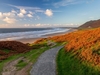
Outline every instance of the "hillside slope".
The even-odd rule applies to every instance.
[[[79,61],[85,62],[90,65],[90,63],[93,67],[98,68],[96,67],[100,68],[100,28],[93,28],[95,29],[81,30],[77,31],[63,35],[59,36],[57,36],[49,38],[47,39],[53,40],[57,42],[62,42],[66,43],[65,42],[67,43],[65,47],[65,52],[72,52],[73,56],[77,57],[77,58],[81,60]]]
[[[52,40],[53,41],[59,43],[65,44],[64,50],[63,48],[60,52],[59,52],[57,60],[58,66],[58,70],[59,74],[57,75],[75,75],[73,74],[78,75],[99,75],[100,71],[100,28],[91,28],[93,29],[80,30],[68,33],[64,35],[54,36],[55,37],[50,37],[43,39],[38,40],[35,42],[40,43],[42,41]]]
[[[95,28],[100,27],[100,19],[98,20],[89,21],[85,23],[79,27],[78,28],[78,29],[91,28]]]

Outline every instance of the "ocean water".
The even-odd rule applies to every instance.
[[[69,28],[0,28],[0,41],[5,40],[13,40],[27,38],[37,38],[43,36],[47,36],[45,35],[51,34],[63,32],[65,32],[69,30]]]

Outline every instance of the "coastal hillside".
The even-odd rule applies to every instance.
[[[98,75],[99,72],[100,74],[100,28],[93,28],[95,29],[81,30],[77,31],[68,33],[68,34],[58,36],[50,37],[46,39],[44,39],[41,41],[46,40],[52,40],[58,43],[62,43],[65,44],[64,50],[63,48],[60,52],[59,52],[57,61],[58,65],[58,72],[62,72],[58,75],[65,75],[69,74],[70,75],[74,75],[69,73],[76,73],[77,71],[77,74],[84,75],[91,75],[93,74]],[[80,70],[75,70],[75,68],[78,69]],[[70,64],[70,66],[68,65],[66,64]],[[73,71],[73,72],[71,71],[72,69]],[[69,67],[68,69],[66,68]],[[39,40],[38,42],[40,42]],[[73,64],[75,65],[72,65]],[[76,67],[77,66],[79,67]],[[89,72],[86,72],[87,71]],[[63,74],[64,73],[66,74]]]
[[[78,29],[91,28],[95,28],[100,27],[100,19],[98,20],[92,20],[85,23],[79,27],[78,28]]]
[[[59,36],[57,36],[49,38],[49,39],[53,40],[57,42],[66,42],[67,44],[65,46],[65,51],[67,52],[71,52],[71,50],[73,54],[78,57],[81,61],[85,61],[88,62],[88,63],[93,65],[96,66],[100,67],[100,28],[94,28],[96,29],[83,30],[77,31],[63,35]]]
[[[20,54],[18,53],[25,53],[20,56],[21,58],[21,60],[14,65],[16,65],[21,68],[25,67],[28,63],[29,65],[31,60],[31,62],[37,61],[36,60],[40,55],[42,53],[48,49],[50,49],[50,48],[62,45],[64,45],[64,49],[63,47],[58,53],[57,58],[57,69],[58,75],[90,75],[99,75],[100,73],[100,28],[92,28],[90,29],[73,31],[63,35],[55,36],[46,38],[42,38],[38,40],[37,40],[32,44],[25,44],[15,41],[4,41],[0,42],[0,46],[1,52],[2,50],[1,54],[5,55],[5,54],[2,53],[3,51],[7,55],[12,52],[17,53],[19,56]],[[2,72],[2,68],[0,71]],[[26,72],[28,71],[23,71]],[[4,60],[3,58],[2,60]],[[22,75],[21,73],[20,75]],[[23,61],[24,60],[26,61]],[[4,72],[5,74],[5,71]]]

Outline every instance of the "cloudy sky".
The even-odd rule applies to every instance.
[[[92,20],[100,19],[100,0],[0,0],[0,28],[12,28],[10,27],[16,28],[14,27],[19,28],[25,28],[23,27],[27,28],[42,27],[52,27],[61,26],[59,27],[64,26],[64,27],[71,26],[78,26],[82,24],[87,21]]]

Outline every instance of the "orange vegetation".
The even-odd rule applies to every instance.
[[[76,55],[82,60],[86,60],[84,61],[92,63],[92,65],[99,66],[100,68],[100,28],[96,28],[96,29],[83,30],[72,32],[64,35],[52,37],[48,38],[57,42],[67,42],[67,44],[65,46],[66,52],[70,52],[69,51],[74,53]]]

